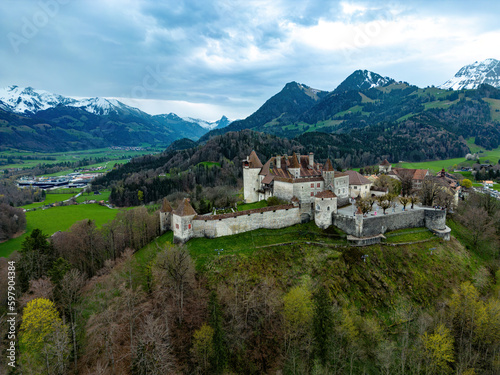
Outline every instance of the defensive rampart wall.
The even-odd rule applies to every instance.
[[[362,215],[357,215],[354,217],[333,214],[333,224],[348,234],[357,237],[372,237],[390,231],[407,228],[425,227],[431,230],[444,230],[446,227],[446,211],[430,209],[407,210],[407,211],[385,215],[362,217]]]
[[[262,228],[273,229],[282,228],[297,224],[301,222],[301,212],[298,206],[291,205],[286,205],[270,207],[221,215],[214,215],[198,216],[194,218],[192,222],[193,228],[193,237],[205,237],[212,238],[236,234]]]

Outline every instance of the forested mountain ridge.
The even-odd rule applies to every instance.
[[[114,203],[123,206],[136,205],[140,204],[137,191],[142,190],[144,202],[154,202],[172,193],[194,191],[198,185],[205,187],[230,186],[235,187],[241,185],[242,173],[242,162],[254,149],[262,161],[268,160],[272,155],[315,152],[315,160],[323,162],[330,158],[337,169],[342,169],[370,165],[385,158],[392,160],[410,160],[443,159],[462,156],[469,152],[464,140],[445,130],[437,131],[431,126],[419,126],[408,121],[404,124],[387,124],[342,134],[329,134],[318,132],[307,132],[291,140],[264,133],[246,130],[214,136],[205,142],[192,143],[179,141],[174,144],[182,148],[182,142],[189,148],[181,149],[173,147],[158,155],[151,155],[133,159],[130,163],[119,165],[106,175],[95,180],[93,184],[109,187],[113,190],[110,198]]]
[[[186,138],[197,140],[210,129],[226,127],[231,122],[224,116],[216,122],[209,122],[197,119],[182,118],[172,113],[152,116],[136,108],[128,106],[117,100],[101,98],[75,99],[27,87],[11,86],[5,89],[0,89],[0,144],[5,147],[34,151],[46,152],[108,147],[109,146],[142,146],[146,144],[165,147],[177,139]]]
[[[322,92],[314,101],[306,95],[296,95],[297,90],[289,90],[301,86],[294,82],[287,84],[283,90],[271,98],[253,114],[246,119],[237,121],[222,130],[211,131],[200,139],[203,141],[215,135],[246,128],[290,138],[309,132],[316,131],[335,134],[349,133],[357,128],[371,133],[370,127],[397,127],[401,129],[407,125],[411,127],[433,127],[436,133],[450,132],[450,137],[476,137],[476,144],[488,148],[496,148],[500,143],[499,123],[500,119],[500,90],[486,84],[480,85],[477,89],[453,91],[434,88],[420,88],[369,72],[357,71],[332,92]],[[367,81],[367,73],[378,79]]]

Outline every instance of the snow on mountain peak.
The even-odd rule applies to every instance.
[[[396,81],[389,77],[384,77],[376,73],[366,70],[356,70],[341,83],[335,90],[335,92],[342,92],[352,90],[363,90],[381,86],[386,86]]]
[[[108,99],[100,97],[77,99],[71,98],[41,90],[37,90],[31,87],[20,87],[16,85],[12,85],[5,88],[0,88],[0,108],[9,111],[22,114],[33,114],[40,111],[59,106],[66,106],[77,107],[97,115],[102,115],[117,111],[117,109],[127,107],[116,99]]]
[[[220,120],[213,122],[193,118],[189,117],[181,118],[185,121],[198,124],[200,126],[205,129],[212,130],[218,127],[221,128],[226,126],[230,124],[231,122],[226,116],[222,116]]]
[[[115,99],[108,99],[100,97],[90,98],[82,99],[78,100],[73,103],[69,104],[69,106],[78,107],[85,110],[90,113],[98,115],[103,115],[108,114],[111,112],[116,112],[117,108],[120,108],[124,106],[123,104]]]
[[[500,88],[500,61],[492,58],[490,58],[480,62],[477,61],[469,65],[462,67],[454,76],[439,87],[443,89],[451,89],[455,90],[468,89],[476,89],[482,84],[488,84],[495,87]]]
[[[36,90],[31,87],[21,87],[14,85],[4,88],[0,88],[0,102],[2,102],[2,107],[7,110],[18,113],[35,113],[39,111],[54,107],[61,104],[68,104],[75,100],[74,99],[68,98],[42,90]]]

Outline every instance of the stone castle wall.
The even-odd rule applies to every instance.
[[[412,210],[386,215],[363,217],[360,215],[356,215],[357,217],[338,215],[333,215],[333,224],[348,234],[357,237],[372,237],[386,232],[400,229],[420,227],[425,227],[431,230],[444,230],[446,227],[446,211],[430,209],[421,209],[417,210]]]
[[[301,211],[298,206],[290,205],[278,206],[239,212],[231,214],[199,216],[195,217],[192,221],[192,237],[205,237],[212,238],[236,234],[262,228],[273,229],[282,228],[297,224],[301,222]]]
[[[172,215],[172,226],[175,242],[185,242],[192,238],[200,237],[213,238],[237,234],[262,228],[275,229],[287,227],[310,220],[313,215],[318,226],[324,228],[331,224],[322,211],[332,212],[326,209],[329,202],[324,201],[313,212],[309,203],[300,206],[291,204],[269,207],[221,215],[213,215],[181,217],[176,215]],[[330,214],[331,223],[351,236],[358,238],[374,237],[389,231],[407,228],[424,227],[436,232],[442,238],[449,239],[449,230],[446,226],[446,211],[430,209],[419,209],[384,215],[365,217],[361,215],[349,216]],[[329,209],[335,212],[332,205]]]

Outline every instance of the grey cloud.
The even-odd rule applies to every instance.
[[[292,80],[325,90],[331,90],[355,69],[362,68],[376,71],[381,74],[418,84],[430,78],[427,70],[424,78],[420,68],[422,61],[408,59],[398,62],[398,55],[412,56],[414,46],[408,45],[398,50],[373,46],[357,49],[348,59],[341,52],[321,49],[292,40],[289,31],[282,25],[289,23],[305,28],[316,26],[321,21],[359,23],[388,18],[397,7],[398,17],[417,16],[477,17],[477,31],[498,31],[495,15],[499,6],[492,2],[481,2],[472,9],[469,2],[454,2],[360,1],[368,10],[347,15],[342,14],[341,2],[313,0],[239,1],[223,0],[202,2],[194,0],[124,2],[118,1],[70,1],[59,9],[35,35],[19,46],[19,52],[15,52],[7,36],[11,33],[22,35],[23,18],[31,20],[40,9],[39,2],[6,0],[0,3],[0,87],[12,84],[29,85],[66,95],[85,96],[136,97],[138,93],[149,99],[182,100],[217,105],[241,103],[241,111],[258,106]],[[439,84],[455,72],[451,71],[434,83]],[[443,48],[458,42],[441,40]],[[436,66],[436,77],[443,74],[441,66]],[[59,0],[39,0],[43,3],[54,2]],[[250,60],[251,52],[259,55]]]

